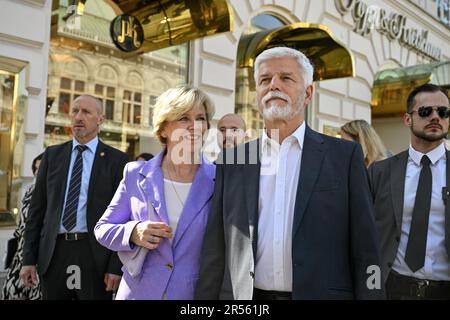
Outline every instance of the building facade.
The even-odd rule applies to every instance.
[[[2,86],[0,90],[1,129],[0,194],[0,210],[15,214],[20,206],[20,196],[24,186],[32,181],[31,161],[44,147],[70,139],[69,106],[75,97],[84,93],[92,94],[102,99],[106,118],[100,136],[106,142],[134,156],[141,152],[157,152],[160,148],[152,133],[151,114],[156,97],[168,88],[183,83],[189,83],[206,91],[215,103],[216,111],[213,124],[225,114],[236,112],[242,114],[249,128],[256,130],[253,137],[257,136],[263,124],[256,107],[251,68],[241,67],[239,62],[244,39],[262,31],[268,31],[299,23],[321,25],[352,55],[353,76],[316,81],[313,101],[307,109],[307,123],[314,130],[336,136],[341,125],[353,119],[364,119],[373,125],[390,151],[395,153],[407,148],[409,141],[409,132],[402,124],[402,105],[398,104],[394,112],[383,112],[383,101],[390,98],[385,94],[375,105],[373,90],[382,71],[450,61],[449,0],[228,0],[233,16],[234,31],[195,40],[182,45],[127,58],[121,56],[109,37],[108,25],[120,13],[112,0],[87,0],[84,15],[79,19],[80,25],[69,27],[63,18],[69,7],[68,0],[47,0],[4,0],[0,12],[0,74]],[[6,239],[13,227],[10,220],[2,225],[4,230],[0,238]],[[213,142],[207,151],[213,158],[218,149]],[[450,86],[450,77],[443,68],[443,83]],[[209,136],[209,142],[215,141],[215,137]]]
[[[32,180],[31,164],[34,157],[42,151],[42,144],[44,136],[45,110],[47,95],[48,56],[50,37],[51,0],[21,0],[17,1],[5,0],[1,2],[0,19],[0,249],[0,257],[2,261],[6,241],[12,234],[20,204],[22,191]],[[0,273],[3,273],[3,263],[0,263]]]

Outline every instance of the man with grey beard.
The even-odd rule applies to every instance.
[[[255,61],[255,76],[258,106],[266,125],[261,139],[241,145],[234,149],[225,149],[224,154],[232,152],[237,156],[238,163],[230,161],[237,158],[224,156],[225,162],[217,164],[214,197],[203,246],[201,266],[196,292],[196,299],[253,299],[257,300],[324,299],[375,299],[384,297],[379,266],[379,253],[375,231],[374,212],[361,148],[358,144],[322,135],[309,128],[305,122],[305,109],[313,97],[313,68],[307,57],[297,50],[277,47],[263,51]]]
[[[425,84],[413,90],[407,100],[407,109],[403,118],[404,124],[410,128],[410,144],[409,149],[383,161],[375,162],[369,169],[370,182],[375,206],[377,226],[380,237],[383,278],[388,299],[450,299],[450,211],[448,187],[450,183],[450,152],[446,150],[444,140],[448,132],[450,111],[447,90],[432,84]]]

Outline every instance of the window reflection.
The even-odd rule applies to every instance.
[[[52,35],[51,42],[49,65],[48,96],[55,99],[46,117],[45,142],[46,146],[64,142],[71,139],[70,120],[68,112],[74,99],[81,94],[90,94],[99,98],[102,102],[105,119],[99,136],[104,142],[129,154],[131,158],[142,152],[157,153],[160,147],[152,133],[152,109],[158,96],[169,88],[187,82],[188,44],[175,46],[125,59],[119,58],[115,53],[116,49],[109,36],[109,27],[116,14],[106,1],[87,1],[84,13],[81,19],[81,29],[77,30],[65,28],[63,23],[58,24],[58,34]],[[68,0],[59,0],[58,19],[62,19],[67,9]],[[92,50],[78,50],[77,46],[83,42],[95,45]],[[77,39],[76,43],[70,39]]]
[[[237,68],[236,70],[236,108],[235,112],[241,115],[247,124],[248,129],[252,129],[259,133],[264,127],[264,123],[256,104],[256,92],[250,90],[248,81],[249,73],[254,71],[247,68]],[[278,28],[283,26],[286,24],[279,18],[270,14],[261,14],[252,18],[250,22],[243,31],[243,36],[250,35],[265,30]]]
[[[21,187],[24,182],[21,177],[21,173],[23,162],[24,141],[25,137],[24,128],[24,117],[27,100],[27,93],[25,86],[26,71],[24,70],[18,74],[14,74],[0,70],[0,176],[0,227],[5,226],[14,225],[20,204],[19,193]]]

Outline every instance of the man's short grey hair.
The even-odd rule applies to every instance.
[[[264,51],[258,55],[255,61],[254,68],[254,78],[256,83],[258,83],[259,73],[259,68],[262,63],[267,60],[277,58],[291,58],[297,61],[300,69],[300,73],[303,77],[305,84],[305,88],[312,84],[313,82],[314,67],[312,65],[309,59],[301,52],[297,50],[291,48],[285,47],[274,47]]]
[[[96,97],[88,94],[84,94],[79,96],[73,100],[73,104],[79,100],[79,99],[84,98],[86,97],[91,99],[95,102],[98,114],[101,115],[103,115],[103,110],[102,101]]]

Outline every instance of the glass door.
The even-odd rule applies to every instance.
[[[25,88],[25,70],[18,74],[7,72],[0,69],[0,227],[4,227],[14,225],[19,210],[20,202],[19,193],[23,183],[22,174],[23,152],[23,148],[25,136],[24,131],[24,120],[25,108],[27,101],[27,92]]]

